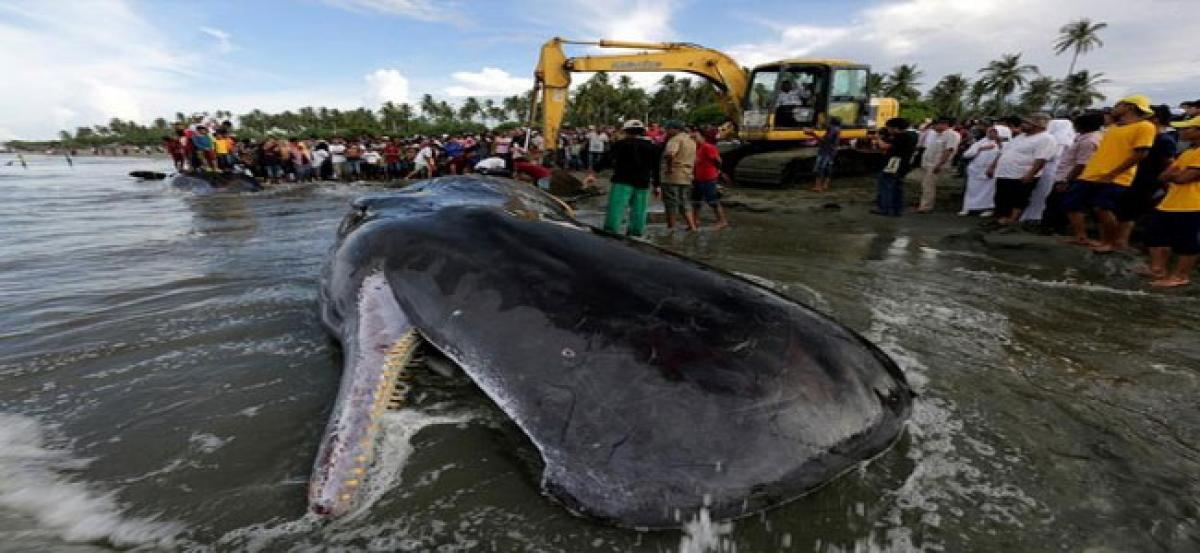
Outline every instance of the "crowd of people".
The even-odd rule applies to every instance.
[[[984,226],[1005,233],[1033,230],[1049,233],[1069,231],[1068,243],[1086,247],[1099,254],[1128,249],[1135,227],[1142,225],[1151,260],[1143,272],[1156,287],[1186,286],[1200,250],[1200,149],[1181,148],[1181,144],[1200,145],[1200,101],[1183,103],[1183,115],[1177,119],[1167,105],[1152,105],[1146,96],[1133,94],[1108,109],[1083,112],[1070,119],[1041,113],[960,124],[949,118],[937,119],[919,130],[903,117],[888,121],[876,145],[885,151],[886,163],[877,177],[876,215],[899,216],[904,212],[903,187],[905,176],[914,168],[921,168],[921,194],[915,210],[920,214],[934,211],[938,186],[956,164],[965,178],[960,216],[985,217]],[[1094,215],[1099,231],[1098,240],[1088,237],[1087,216]],[[1179,258],[1174,268],[1167,268],[1172,252]]]
[[[1044,232],[1069,231],[1069,242],[1103,253],[1126,249],[1139,223],[1153,255],[1145,271],[1156,287],[1187,285],[1200,250],[1200,156],[1179,144],[1200,144],[1200,101],[1184,103],[1181,121],[1166,105],[1152,106],[1145,96],[1133,95],[1106,109],[1056,117],[1043,113],[960,122],[944,117],[918,127],[898,116],[854,147],[883,151],[883,166],[876,178],[876,215],[899,216],[904,212],[904,181],[910,171],[920,168],[920,196],[915,212],[931,213],[936,206],[939,188],[952,172],[962,179],[961,217],[984,217],[984,226],[1005,233],[1033,230]],[[690,128],[678,121],[650,125],[628,119],[619,127],[564,129],[549,150],[538,132],[524,129],[468,135],[310,139],[269,138],[260,142],[236,139],[231,123],[197,121],[163,140],[179,170],[246,171],[272,182],[317,180],[394,180],[479,172],[511,176],[548,189],[552,167],[588,171],[585,187],[595,182],[597,171],[612,168],[605,230],[636,236],[644,235],[650,194],[662,199],[668,229],[699,230],[704,205],[711,206],[717,229],[728,225],[720,200],[721,181],[728,183],[716,145],[718,130],[710,126]],[[840,121],[833,117],[822,133],[810,133],[816,148],[814,191],[828,191],[842,142]],[[1088,237],[1087,216],[1093,215],[1100,230],[1098,240]],[[1173,270],[1166,266],[1172,252],[1179,257]]]
[[[661,128],[655,124],[648,126],[639,120],[630,119],[623,123],[618,139],[613,141],[607,157],[611,162],[612,170],[604,228],[608,231],[636,237],[644,236],[651,190],[663,202],[667,229],[685,228],[689,231],[699,231],[703,205],[708,205],[713,210],[716,230],[728,226],[719,191],[722,179],[728,178],[721,170],[722,161],[716,146],[716,130],[712,128],[687,127],[678,120],[667,121]],[[586,182],[590,184],[596,180],[596,164],[594,160]],[[589,128],[589,135],[596,131]]]
[[[520,129],[471,135],[443,135],[439,137],[334,137],[328,140],[289,138],[268,138],[260,142],[236,138],[231,121],[207,121],[197,116],[191,125],[177,125],[174,136],[164,138],[164,147],[171,156],[177,171],[246,172],[271,184],[319,180],[358,181],[409,179],[472,173],[510,176],[548,190],[552,168],[589,171],[586,187],[594,183],[596,172],[613,167],[615,174],[609,199],[615,204],[635,207],[627,233],[639,237],[644,231],[650,185],[666,206],[668,226],[698,230],[701,205],[710,205],[715,216],[717,229],[728,225],[719,201],[720,158],[715,145],[719,129],[711,126],[687,128],[679,121],[647,125],[635,120],[626,121],[619,130],[611,126],[563,129],[554,148],[548,150],[543,138],[536,130]],[[607,227],[614,232],[622,223],[624,211],[610,208]],[[636,140],[640,152],[650,152],[653,158],[642,161],[639,153],[630,157],[629,140]]]
[[[504,169],[510,173],[518,172],[514,168],[537,154],[526,151],[518,137],[521,131],[500,132],[477,135],[443,135],[439,137],[415,136],[410,137],[368,136],[352,137],[334,136],[328,139],[309,139],[272,137],[259,141],[237,138],[230,120],[219,123],[198,119],[189,126],[178,125],[173,137],[164,137],[164,145],[178,171],[230,171],[247,172],[272,184],[321,180],[343,181],[412,179],[473,172],[480,161],[493,157],[504,159]],[[547,176],[544,172],[525,167],[539,178]]]

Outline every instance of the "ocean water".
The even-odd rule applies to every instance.
[[[0,551],[166,550],[171,551],[818,551],[1197,551],[1200,545],[1200,300],[1194,292],[1153,293],[1108,262],[1077,267],[1034,251],[961,248],[916,221],[857,221],[829,214],[733,213],[733,229],[682,237],[652,226],[654,242],[767,284],[857,329],[895,357],[919,393],[909,432],[894,449],[807,497],[754,517],[731,522],[698,516],[680,531],[640,533],[575,518],[541,494],[510,423],[467,380],[448,381],[436,408],[389,414],[383,467],[369,509],[332,523],[306,516],[306,482],[338,383],[341,356],[318,324],[315,308],[318,272],[349,200],[379,190],[360,185],[293,185],[251,195],[191,195],[126,177],[128,170],[166,168],[159,160],[79,158],[72,169],[60,158],[29,155],[30,168],[6,167],[0,155]],[[597,221],[597,203],[581,207],[581,219]]]

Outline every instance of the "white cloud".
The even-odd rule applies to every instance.
[[[367,106],[375,107],[389,101],[399,104],[409,102],[409,80],[397,69],[379,69],[363,77],[366,83],[365,102]]]
[[[106,123],[113,117],[147,123],[157,117],[171,118],[174,113],[223,110],[244,113],[256,108],[271,112],[313,106],[347,109],[364,105],[358,92],[362,85],[353,81],[327,83],[315,86],[303,82],[287,87],[273,86],[261,71],[252,72],[231,64],[232,60],[191,51],[194,41],[213,34],[200,31],[185,40],[165,32],[162,25],[145,20],[143,12],[124,0],[93,0],[85,3],[17,1],[0,2],[0,73],[6,77],[0,88],[0,120],[4,125],[6,138],[41,139],[56,137],[58,130]],[[407,97],[403,76],[386,74],[372,98]]]
[[[681,5],[680,0],[551,0],[535,4],[527,11],[539,14],[537,18],[528,17],[530,26],[546,29],[546,36],[561,34],[567,38],[584,41],[596,41],[601,39],[646,42],[668,42],[680,40],[673,21]],[[567,55],[617,55],[639,51],[634,49],[590,47],[567,45]],[[632,72],[620,74],[629,76],[636,86],[648,90],[656,90],[658,81],[668,73],[660,72],[652,73]],[[572,74],[573,88],[585,81],[591,74]],[[681,72],[675,76],[687,76]]]
[[[501,69],[490,67],[484,67],[481,71],[475,72],[462,71],[453,73],[452,77],[458,84],[445,89],[446,94],[452,97],[460,98],[469,96],[482,97],[510,96],[516,94],[524,94],[529,93],[533,85],[532,78],[516,77]]]
[[[210,27],[200,27],[199,30],[203,33],[208,35],[216,40],[217,44],[217,52],[220,54],[228,54],[235,50],[235,48],[232,42],[230,33],[222,30]]]
[[[389,15],[395,15],[425,21],[449,21],[458,18],[458,9],[438,4],[430,0],[324,0],[325,4],[355,12],[371,12]]]
[[[0,117],[14,134],[29,138],[54,136],[62,126],[89,125],[107,121],[112,117],[141,119],[148,115],[145,108],[167,87],[190,74],[195,64],[191,58],[172,54],[171,41],[124,2],[117,0],[99,0],[85,3],[25,2],[0,4],[0,72],[6,76],[0,91]]]
[[[675,0],[610,0],[606,1],[586,0],[574,0],[566,6],[558,8],[571,16],[576,31],[585,35],[577,38],[596,39],[600,38],[633,41],[669,41],[676,35],[671,23],[677,4]]]
[[[804,23],[789,24],[777,22],[764,25],[774,34],[763,41],[728,46],[724,49],[746,66],[778,59],[809,56],[848,58],[871,63],[877,72],[885,72],[899,63],[916,63],[924,73],[923,88],[931,87],[941,76],[957,72],[974,79],[980,67],[1006,53],[1023,53],[1022,60],[1038,66],[1044,74],[1060,78],[1066,73],[1070,55],[1055,56],[1051,47],[1061,25],[1081,17],[1110,24],[1100,34],[1105,46],[1082,56],[1077,67],[1103,73],[1111,82],[1103,88],[1110,102],[1128,91],[1144,92],[1156,101],[1171,102],[1200,95],[1193,86],[1200,76],[1200,56],[1195,52],[1186,33],[1163,32],[1160,21],[1189,20],[1196,5],[1188,0],[1161,0],[1153,4],[1152,17],[1142,17],[1131,11],[1131,4],[1124,0],[975,0],[969,3],[956,0],[903,0],[866,8],[848,15],[849,24],[841,26],[816,26]]]

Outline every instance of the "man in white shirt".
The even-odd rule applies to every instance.
[[[589,126],[589,131],[586,136],[588,143],[589,160],[588,169],[595,170],[605,151],[609,138],[603,131],[597,131],[594,126]]]
[[[1038,181],[1039,175],[1049,161],[1059,154],[1059,146],[1056,138],[1045,131],[1050,119],[1046,114],[1038,113],[1023,119],[1020,126],[1022,132],[1011,141],[1002,151],[988,171],[988,177],[996,177],[996,209],[997,223],[1012,229],[1024,210],[1028,207],[1033,190]]]
[[[332,176],[333,180],[340,180],[345,168],[346,158],[345,153],[346,147],[343,140],[339,137],[335,137],[329,147],[330,158],[332,165]]]
[[[414,160],[414,168],[406,178],[410,179],[417,175],[421,175],[421,178],[432,178],[434,175],[434,171],[436,164],[432,147],[430,141],[424,141]]]
[[[774,108],[786,106],[795,106],[802,105],[803,98],[799,89],[795,88],[791,80],[781,83],[779,92],[775,100]]]
[[[949,118],[939,118],[934,124],[926,137],[920,164],[924,172],[921,183],[922,189],[918,213],[929,213],[933,211],[935,203],[938,185],[946,171],[950,166],[950,161],[954,156],[961,141],[961,137],[957,131],[952,128],[954,120]]]
[[[1038,223],[1042,220],[1046,207],[1047,199],[1054,186],[1058,168],[1064,153],[1074,143],[1075,135],[1072,122],[1066,118],[1056,118],[1050,120],[1045,133],[1054,137],[1059,147],[1056,154],[1043,169],[1040,177],[1033,191],[1029,205],[1024,211],[1020,219],[1023,222]]]

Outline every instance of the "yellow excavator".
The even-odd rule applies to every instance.
[[[547,149],[555,149],[569,94],[571,72],[685,72],[702,77],[714,86],[729,125],[735,127],[740,144],[731,149],[723,149],[724,169],[739,183],[761,185],[784,185],[798,181],[811,173],[816,154],[815,140],[824,134],[831,116],[842,120],[842,141],[863,137],[899,113],[899,102],[890,98],[870,98],[866,89],[871,69],[866,65],[838,59],[789,59],[763,64],[747,70],[723,52],[689,43],[653,43],[608,40],[574,41],[555,37],[542,45],[531,98],[530,123],[533,127],[540,106],[543,118],[543,135]],[[569,44],[638,51],[608,55],[566,57],[562,46]],[[854,156],[843,156],[838,159],[855,164]]]

